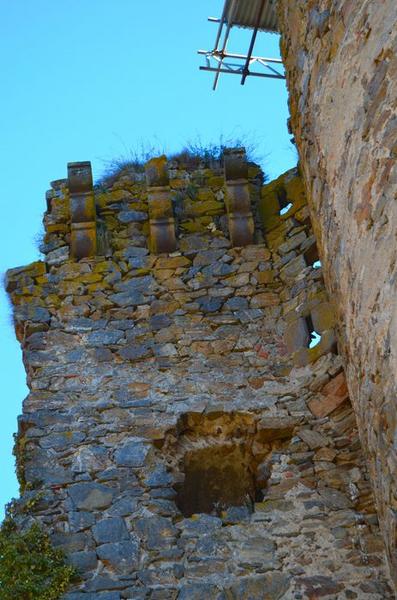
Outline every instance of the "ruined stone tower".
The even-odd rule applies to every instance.
[[[31,502],[30,514],[51,533],[53,543],[62,547],[81,575],[65,598],[69,600],[172,599],[185,600],[206,599],[393,598],[368,476],[334,334],[335,315],[326,293],[301,178],[296,169],[265,186],[260,168],[247,162],[241,149],[225,153],[224,164],[186,166],[160,158],[150,160],[145,173],[128,173],[93,189],[90,163],[70,163],[67,180],[54,181],[46,199],[44,261],[8,271],[7,288],[13,303],[17,336],[22,345],[30,392],[24,403],[17,443],[18,471],[22,489],[21,507]]]

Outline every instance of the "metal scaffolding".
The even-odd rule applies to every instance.
[[[214,72],[215,74],[213,90],[216,90],[220,75],[222,73],[239,75],[241,79],[241,85],[244,85],[246,78],[252,76],[279,79],[286,79],[280,68],[283,60],[256,56],[252,55],[258,31],[276,31],[276,15],[274,5],[274,0],[225,0],[223,11],[220,19],[210,17],[208,20],[219,24],[214,47],[212,51],[199,50],[198,54],[205,56],[205,66],[200,66],[200,70]],[[227,47],[230,33],[233,26],[245,27],[253,30],[247,54],[239,54],[228,52]],[[252,70],[253,65],[257,70]]]

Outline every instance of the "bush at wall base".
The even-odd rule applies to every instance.
[[[0,587],[2,600],[57,600],[65,593],[74,574],[74,568],[65,564],[63,552],[53,547],[49,537],[36,522],[26,532],[19,532],[13,517],[7,516],[0,529]]]

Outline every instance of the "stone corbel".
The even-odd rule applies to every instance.
[[[89,161],[79,162],[68,163],[67,167],[68,171],[68,186],[70,194],[71,238],[71,257],[78,260],[82,258],[95,256],[97,251],[96,212],[91,165]]]
[[[173,252],[176,248],[176,242],[175,223],[171,198],[168,173],[166,168],[167,162],[165,155],[152,159],[146,163],[145,168],[148,194],[150,237],[150,249],[155,253],[168,253]]]
[[[226,202],[229,229],[231,241],[233,246],[245,246],[253,243],[254,227],[254,222],[251,207],[248,179],[248,165],[244,148],[232,148],[224,151],[224,170],[226,187],[227,191]]]

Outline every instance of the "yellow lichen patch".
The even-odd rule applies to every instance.
[[[95,200],[96,206],[102,209],[106,207],[107,203],[111,201],[111,197],[110,194],[106,193],[98,193],[100,194],[95,194]]]
[[[180,225],[181,229],[185,231],[190,233],[194,233],[206,231],[206,225],[204,225],[197,220],[186,220],[188,221],[183,221]]]
[[[320,332],[331,329],[335,324],[335,311],[332,305],[328,302],[324,302],[312,309],[311,314],[314,327],[316,331]]]
[[[100,281],[102,281],[102,277],[100,274],[96,273],[90,273],[79,276],[79,280],[80,282],[85,284],[96,283]]]
[[[86,286],[86,292],[89,294],[94,293],[99,291],[103,291],[109,289],[111,289],[111,286],[101,281],[102,282],[93,283]]]
[[[65,233],[69,231],[69,226],[65,223],[58,223],[54,224],[47,224],[46,227],[46,232],[50,234],[51,233]]]
[[[6,274],[6,289],[11,282],[18,283],[19,279],[26,276],[37,277],[46,274],[46,266],[44,262],[40,261],[36,261],[24,267],[18,267],[13,269],[9,269]]]
[[[207,201],[193,202],[187,202],[185,207],[187,213],[193,216],[216,215],[224,213],[224,204],[215,200],[205,200]]]
[[[285,215],[281,215],[282,218],[287,218],[292,215],[308,203],[307,202],[304,186],[303,179],[298,175],[286,178],[285,185],[287,200],[292,203],[292,206]]]
[[[209,189],[202,188],[198,190],[197,195],[197,200],[205,202],[212,201],[216,198],[215,197],[213,191]]]
[[[187,183],[185,179],[178,178],[174,178],[170,180],[170,188],[173,189],[182,189],[186,187]]]
[[[280,221],[284,221],[302,209],[306,203],[306,198],[303,181],[298,173],[297,169],[292,169],[282,175],[274,181],[263,186],[261,192],[261,197],[258,208],[264,229],[268,232],[279,225]],[[280,215],[280,211],[284,206],[288,206],[289,203],[293,204],[285,214]]]
[[[153,158],[146,163],[145,169],[148,185],[155,186],[164,186],[169,185],[169,179],[167,169],[167,158],[165,155],[161,155],[161,156]]]
[[[46,296],[46,302],[47,306],[53,306],[57,307],[61,304],[61,300],[59,296],[56,294],[50,294]]]
[[[278,221],[279,226],[276,228],[274,228],[266,234],[266,240],[268,245],[270,249],[275,250],[282,244],[285,242],[286,235],[287,229],[285,222],[280,222],[280,218]]]
[[[36,278],[35,280],[37,284],[41,286],[42,285],[47,283],[48,281],[48,277],[46,274],[45,276],[41,276]]]
[[[224,185],[224,177],[220,176],[213,176],[208,179],[208,184],[210,188],[219,189],[223,187]]]
[[[132,271],[131,274],[133,276],[143,276],[149,274],[150,274],[151,270],[150,268],[137,268],[139,269],[134,269],[133,273]]]
[[[116,202],[118,201],[125,200],[126,195],[125,190],[121,189],[117,189],[119,190],[113,190],[107,194],[110,198],[106,201],[109,202]]]
[[[145,221],[142,226],[142,234],[146,236],[149,236],[150,229],[150,225],[149,221]]]
[[[276,181],[262,187],[260,200],[258,206],[259,212],[265,231],[268,231],[279,224],[280,220],[279,211],[280,211],[280,207],[277,195],[277,188]]]
[[[191,260],[184,256],[171,256],[167,257],[159,257],[155,264],[155,269],[175,269],[179,267],[185,267],[190,266]]]
[[[268,271],[260,271],[262,272],[256,271],[254,272],[254,276],[257,280],[259,284],[268,284],[273,282],[275,278],[275,271],[271,270],[266,270]]]
[[[84,285],[78,281],[61,281],[59,284],[59,296],[76,295],[81,295],[84,291]]]
[[[108,261],[102,261],[95,264],[94,268],[94,272],[97,273],[107,272],[114,269],[115,270],[119,271],[121,269],[114,262]]]
[[[150,218],[152,219],[173,218],[173,213],[172,202],[167,196],[166,198],[155,198],[155,200],[150,203]]]

